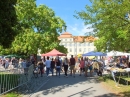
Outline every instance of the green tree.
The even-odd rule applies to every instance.
[[[58,40],[59,32],[62,32],[63,28],[65,24],[65,23],[60,17],[56,17],[54,12],[53,10],[49,8],[45,5],[36,6],[36,4],[34,0],[28,0],[28,2],[25,1],[27,0],[18,0],[17,3],[16,7],[15,5],[17,15],[18,17],[18,22],[17,29],[19,29],[19,35],[16,36],[14,42],[13,40],[12,47],[8,50],[7,54],[8,52],[12,53],[25,54],[23,55],[37,54],[39,48],[40,50],[41,48],[41,53],[44,53],[49,51],[53,49],[53,48],[57,48],[59,50],[63,52],[67,52],[66,48],[63,48],[65,47],[59,45],[60,41]]]
[[[65,22],[59,17],[56,17],[54,12],[53,10],[49,8],[45,5],[36,6],[35,0],[28,0],[28,2],[25,0],[18,0],[17,2],[16,11],[17,13],[20,26],[20,27],[29,28],[35,30],[33,31],[39,33],[52,32],[50,33],[57,32],[61,32],[63,27],[64,24],[65,26]]]
[[[14,39],[14,37],[18,34],[15,28],[17,27],[15,27],[17,24],[17,18],[14,6],[16,5],[16,1],[18,0],[10,0],[4,1],[6,0],[0,0],[0,45],[3,46],[4,50],[5,48],[9,48],[11,44]]]
[[[86,10],[85,11],[77,12],[77,16],[75,17],[83,19],[85,24],[88,25],[88,24],[92,25],[92,29],[94,29],[94,33],[99,39],[95,41],[95,45],[98,51],[104,51],[108,50],[108,51],[112,50],[125,51],[130,49],[129,44],[130,46],[130,5],[130,1],[128,0],[90,0],[90,1],[92,5],[87,5],[85,6]]]
[[[40,44],[41,49],[40,47],[42,53],[46,53],[50,51],[55,48],[56,49],[60,51],[60,52],[67,53],[67,48],[63,47],[65,46],[58,45],[60,44],[60,40],[58,40],[58,36],[56,34],[52,33],[51,32],[51,36],[50,33],[46,33],[44,34],[43,34],[42,38],[43,38]]]

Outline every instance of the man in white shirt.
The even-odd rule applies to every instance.
[[[51,64],[51,60],[50,62],[49,57],[47,57],[47,60],[45,62],[46,67],[46,71],[47,77],[48,77],[50,69]]]

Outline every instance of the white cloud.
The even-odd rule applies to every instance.
[[[77,36],[82,35],[82,36],[86,34],[84,33],[92,32],[94,30],[92,28],[88,28],[92,26],[90,25],[85,26],[84,24],[83,24],[76,24],[72,25],[67,25],[67,32],[73,33],[71,34]]]

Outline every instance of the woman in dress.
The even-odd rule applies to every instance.
[[[84,69],[85,64],[85,60],[84,62],[83,57],[81,57],[80,66],[80,77],[81,75],[81,74],[85,72],[85,67]]]

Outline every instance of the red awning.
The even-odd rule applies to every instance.
[[[45,54],[40,55],[42,56],[66,56],[66,54],[62,53],[55,49],[53,49],[53,50]]]

